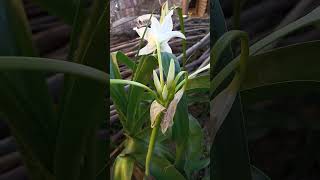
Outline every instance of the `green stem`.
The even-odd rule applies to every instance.
[[[163,71],[162,63],[161,54],[160,44],[158,43],[156,44],[157,48],[158,62],[159,66],[160,80],[161,87],[163,87],[164,84]]]
[[[146,158],[145,167],[145,177],[149,177],[150,175],[150,167],[151,159],[155,144],[157,135],[159,128],[159,127],[161,120],[161,115],[159,115],[156,120],[156,122],[155,126],[152,130],[151,136],[149,142],[148,150]]]

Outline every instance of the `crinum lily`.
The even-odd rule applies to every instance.
[[[146,46],[140,50],[138,55],[147,55],[152,53],[157,50],[158,60],[160,75],[160,83],[162,87],[164,85],[163,78],[163,73],[161,56],[161,52],[165,52],[172,53],[172,49],[170,47],[168,43],[169,40],[173,38],[181,38],[186,39],[184,35],[181,32],[177,31],[173,31],[173,24],[172,20],[173,10],[168,11],[167,2],[163,6],[161,14],[160,21],[160,22],[153,16],[151,14],[151,23],[150,28],[146,27],[140,28],[134,28],[134,29],[138,34],[139,36],[148,42]]]
[[[144,40],[148,41],[148,44],[143,48],[139,51],[139,55],[147,55],[152,53],[156,50],[160,51],[161,52],[165,52],[172,53],[172,51],[168,43],[169,40],[176,37],[185,39],[185,35],[178,31],[173,31],[173,24],[172,20],[173,10],[170,10],[166,16],[164,16],[163,21],[159,22],[156,18],[152,16],[151,19],[151,28],[146,27],[140,28],[134,28],[134,29],[142,39],[145,29],[146,28],[147,28],[146,32],[144,36]],[[159,46],[160,48],[157,47]]]

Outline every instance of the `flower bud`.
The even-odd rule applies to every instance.
[[[166,83],[163,88],[162,95],[162,97],[164,101],[167,100],[168,95],[168,91]]]
[[[155,70],[153,70],[153,76],[154,84],[159,95],[160,94],[162,93],[162,88],[157,74]]]
[[[174,81],[175,75],[175,64],[173,59],[171,59],[168,73],[167,78],[167,87],[169,90],[171,86],[172,87]]]
[[[163,23],[164,18],[168,13],[169,10],[168,5],[168,1],[165,1],[162,6],[161,11],[160,23]]]

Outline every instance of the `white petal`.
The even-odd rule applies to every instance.
[[[132,30],[135,30],[138,34],[141,39],[142,37],[146,27],[140,28],[136,28],[136,27]],[[144,40],[148,40],[148,39],[150,32],[150,28],[147,28],[147,30],[144,37]]]
[[[173,10],[172,10],[170,11],[169,11],[167,15],[165,17],[162,24],[161,25],[161,31],[164,32],[172,31],[173,29],[173,24],[172,20]]]
[[[165,110],[165,107],[164,107],[155,100],[154,100],[151,105],[150,110],[150,115],[151,127],[152,129],[155,125],[155,121],[156,119],[160,114],[162,112]]]
[[[161,35],[161,42],[167,42],[171,39],[174,38],[178,38],[176,37],[186,39],[186,37],[181,32],[177,31],[173,31],[165,33],[162,37]]]
[[[156,49],[156,48],[155,44],[151,43],[148,43],[144,48],[140,49],[139,54],[140,55],[147,55],[155,51]]]
[[[155,31],[156,32],[160,32],[161,28],[160,22],[154,17],[152,17],[151,20],[151,29]]]
[[[173,120],[176,110],[178,104],[180,100],[181,99],[184,92],[184,88],[182,88],[175,94],[174,98],[170,103],[164,116],[164,118],[161,122],[161,130],[163,134],[167,131],[167,129],[173,125]]]
[[[172,53],[172,49],[171,48],[167,42],[163,42],[162,44],[161,42],[161,46],[160,49],[161,47],[161,52],[165,52]]]

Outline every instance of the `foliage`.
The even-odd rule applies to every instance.
[[[219,29],[224,29],[226,33],[220,33],[221,39],[215,38],[211,59],[211,110],[211,127],[215,130],[212,137],[214,138],[211,154],[211,178],[216,179],[269,179],[261,171],[254,167],[250,167],[250,161],[247,148],[247,143],[246,130],[244,124],[245,118],[253,118],[261,120],[255,123],[255,127],[263,127],[263,124],[269,124],[267,121],[277,118],[275,114],[266,116],[259,114],[259,118],[253,111],[248,111],[247,107],[265,97],[275,97],[286,94],[294,88],[297,90],[293,93],[302,92],[306,92],[303,87],[312,87],[316,89],[317,70],[317,56],[313,53],[320,48],[317,42],[308,42],[278,49],[273,49],[266,51],[270,44],[291,33],[302,28],[319,23],[320,19],[320,6],[308,14],[301,18],[274,32],[249,47],[243,40],[245,32],[233,31],[226,32],[224,20],[222,12],[216,11],[217,15],[213,12],[213,18],[219,18],[214,25]],[[232,52],[230,48],[231,41],[237,38],[241,38],[241,54],[232,60]],[[235,27],[239,27],[239,21],[240,7],[240,1],[235,0],[234,19]],[[243,48],[249,48],[249,55],[243,62]],[[213,1],[213,7],[219,9],[219,1]],[[278,120],[272,127],[287,123]],[[245,117],[243,112],[245,107]]]
[[[4,114],[21,151],[31,179],[45,179],[52,180],[57,179],[61,180],[66,179],[70,180],[82,178],[87,179],[106,179],[106,173],[98,174],[105,164],[106,149],[100,149],[105,142],[96,138],[95,134],[105,118],[105,94],[107,87],[108,79],[106,58],[108,55],[106,51],[107,47],[105,41],[107,34],[106,28],[108,8],[106,1],[94,1],[87,18],[83,19],[84,23],[74,20],[73,31],[77,39],[73,38],[72,45],[75,49],[75,55],[71,56],[70,62],[41,58],[36,58],[37,54],[31,40],[31,35],[21,1],[4,0],[0,2],[1,26],[0,68],[1,94],[0,111]],[[35,2],[41,5],[70,23],[84,12],[84,8],[80,5],[83,1],[66,1],[62,4],[57,1],[40,0]],[[44,72],[61,72],[66,74],[64,88],[64,95],[60,104],[54,104],[49,93]]]

